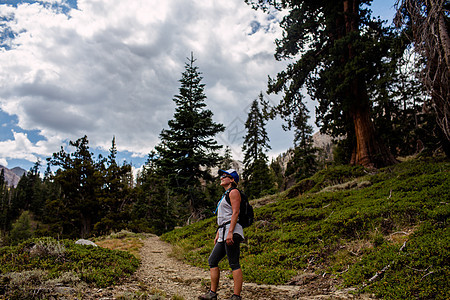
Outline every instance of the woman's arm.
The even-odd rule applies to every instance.
[[[233,233],[238,220],[239,215],[241,198],[240,193],[237,189],[232,189],[234,190],[230,191],[229,196],[232,208],[233,213],[232,214],[230,226],[229,231],[227,235],[226,242],[228,245],[232,245],[234,243],[233,238]]]
[[[216,244],[219,238],[219,230],[216,231],[216,236],[214,240],[214,246]]]

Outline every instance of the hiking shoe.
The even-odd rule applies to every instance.
[[[204,295],[198,297],[198,299],[203,300],[208,300],[210,299],[217,300],[217,293],[214,292],[210,290],[209,292],[208,292]]]
[[[240,296],[233,294],[231,298],[229,299],[232,300],[241,300],[242,299],[241,296]]]

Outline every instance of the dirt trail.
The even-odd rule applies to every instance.
[[[92,292],[91,296],[96,299],[117,299],[120,295],[124,299],[136,299],[137,294],[145,292],[152,294],[159,291],[162,296],[166,299],[172,299],[176,296],[181,297],[187,300],[197,299],[197,297],[207,291],[209,284],[209,272],[202,269],[188,265],[181,261],[168,255],[172,249],[171,245],[162,241],[156,236],[151,236],[146,239],[140,253],[142,261],[141,265],[137,272],[126,282],[121,285],[107,289],[102,289]],[[298,285],[285,285],[281,286],[267,285],[259,285],[251,283],[244,283],[242,295],[243,299],[265,300],[270,299],[370,299],[366,297],[356,297],[348,293],[348,291],[338,291],[334,288],[323,288],[320,284],[315,286],[314,289],[318,289],[322,288],[322,294],[319,290],[313,291],[305,291],[311,281],[304,280],[305,284],[303,287]],[[233,281],[228,276],[231,271],[222,271],[220,280],[219,299],[228,299],[232,294]]]

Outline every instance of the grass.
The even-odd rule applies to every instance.
[[[270,284],[282,284],[303,273],[330,274],[341,283],[342,287],[356,286],[359,292],[369,292],[386,299],[448,299],[450,288],[448,279],[450,275],[448,262],[449,258],[450,233],[448,227],[450,188],[450,163],[443,159],[424,158],[408,161],[374,172],[358,167],[341,166],[320,171],[312,177],[300,182],[289,190],[272,197],[271,203],[255,209],[255,224],[245,230],[247,242],[242,245],[241,263],[246,281]],[[211,218],[165,234],[162,238],[176,245],[178,256],[195,265],[207,268],[207,258],[211,250],[216,226],[215,219]],[[228,268],[226,260],[221,263],[221,268]]]
[[[138,234],[134,233],[124,230],[117,233],[113,233],[108,236],[104,236],[94,240],[98,246],[112,250],[116,250],[125,251],[133,255],[140,260],[140,250],[144,244],[142,240],[146,238],[145,234]]]

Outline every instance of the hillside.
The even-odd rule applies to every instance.
[[[408,161],[391,167],[371,172],[360,167],[340,166],[321,171],[309,179],[300,182],[285,192],[253,201],[256,217],[255,224],[246,229],[246,243],[242,245],[242,267],[246,281],[264,284],[289,284],[298,286],[298,297],[312,296],[332,288],[355,288],[356,293],[371,293],[386,299],[448,299],[450,295],[449,276],[449,256],[450,234],[448,225],[450,192],[449,161],[428,158]],[[165,234],[161,238],[174,244],[179,251],[179,255],[191,264],[207,268],[207,258],[212,248],[216,225],[212,218]],[[227,268],[225,260],[221,267]]]

